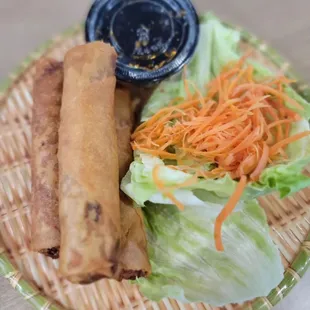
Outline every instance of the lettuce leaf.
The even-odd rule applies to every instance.
[[[213,15],[209,14],[202,17],[201,36],[196,53],[188,68],[188,78],[200,87],[202,91],[207,91],[205,84],[212,78],[217,75],[225,64],[240,57],[238,50],[240,38],[240,33],[225,26]],[[287,146],[287,152],[289,157],[286,162],[276,163],[264,170],[258,182],[249,184],[242,199],[252,199],[276,191],[283,197],[296,192],[310,185],[310,179],[302,173],[303,169],[310,161],[310,138],[309,136]],[[160,195],[152,179],[152,171],[150,163],[153,161],[154,168],[156,158],[149,158],[149,163],[146,163],[146,157],[141,158],[138,153],[135,162],[130,166],[130,171],[124,180],[122,186],[125,192],[141,205],[148,201],[159,203],[165,199]],[[184,96],[183,83],[179,75],[163,82],[150,99],[143,112],[143,120],[147,119],[174,98]],[[217,180],[200,180],[195,186],[183,189],[181,203],[183,201],[185,190],[191,198],[194,191],[200,190],[200,198],[215,195],[227,199],[234,191],[237,183],[231,179],[228,174],[224,178]],[[287,87],[286,91],[289,96],[296,100],[304,107],[303,111],[294,109],[305,119],[293,125],[290,135],[310,130],[308,119],[310,115],[310,104],[298,94],[291,87]],[[192,176],[163,166],[160,173],[162,181],[167,185],[176,185],[182,183]],[[254,60],[250,60],[257,78],[273,75],[272,71]],[[165,164],[158,158],[156,164]]]
[[[223,228],[224,252],[217,252],[214,246],[213,227],[216,214],[209,214],[210,209],[203,206],[194,206],[186,208],[184,212],[180,212],[173,206],[152,205],[144,208],[148,237],[150,258],[152,266],[152,275],[147,279],[138,279],[137,281],[143,294],[149,298],[156,301],[166,297],[175,298],[183,302],[206,302],[216,306],[221,306],[225,304],[241,302],[260,296],[266,296],[282,280],[284,272],[279,253],[269,235],[269,229],[264,212],[254,200],[246,203],[243,209],[233,214],[225,223]]]
[[[287,153],[290,159],[285,163],[278,164],[267,168],[262,173],[258,182],[249,183],[246,188],[243,195],[242,200],[253,199],[270,193],[275,191],[279,192],[281,198],[288,196],[306,187],[310,186],[310,178],[303,174],[303,169],[310,161],[310,137],[307,137],[291,144],[287,149]],[[147,154],[139,153],[130,167],[129,171],[121,183],[121,189],[139,205],[144,206],[147,201],[162,204],[172,204],[172,202],[161,193],[160,194],[153,178],[153,170],[156,166],[160,166],[158,177],[165,186],[172,186],[181,185],[193,176],[191,174],[176,170],[166,166],[162,160],[156,157]],[[207,202],[212,202],[224,205],[234,192],[238,183],[227,174],[225,177],[217,179],[199,179],[197,183],[172,192],[176,198],[186,207]],[[309,123],[304,120],[293,125],[292,134],[310,129]]]

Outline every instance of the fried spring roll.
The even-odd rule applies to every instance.
[[[115,276],[116,280],[120,281],[124,279],[129,280],[133,280],[140,277],[146,277],[152,273],[147,250],[147,241],[142,211],[141,208],[134,208],[132,200],[127,197],[123,194],[121,194],[121,227],[122,231],[121,246],[121,253],[120,255],[118,271]]]
[[[131,139],[131,134],[133,129],[134,123],[134,109],[132,99],[131,101],[130,91],[122,88],[117,88],[115,95],[115,115],[118,146],[119,172],[120,180],[124,177],[127,172],[130,165],[133,159],[132,153],[133,153],[130,143]]]
[[[120,205],[121,223],[121,249],[118,268],[114,278],[120,281],[124,279],[136,279],[136,277],[145,277],[150,274],[151,268],[147,251],[147,242],[143,219],[143,215],[141,210],[133,207],[133,202],[124,194],[120,193],[121,201]],[[130,141],[134,123],[134,107],[130,97],[130,91],[122,89],[117,89],[115,99],[115,114],[118,144],[118,153],[120,173],[120,180],[124,177],[129,168],[130,164],[133,160],[133,152],[131,148]]]
[[[33,93],[33,98],[34,102],[33,106],[32,129],[32,155],[31,159],[32,181],[32,203],[31,216],[32,220],[31,229],[31,244],[32,250],[42,253],[55,259],[59,256],[60,233],[58,207],[58,162],[57,158],[58,140],[58,135],[60,112],[63,81],[63,67],[62,63],[52,59],[44,58],[37,64]]]
[[[104,277],[113,278],[118,265],[119,250],[121,233],[120,228],[119,171],[116,130],[114,113],[115,71],[116,53],[112,47],[102,42],[95,42],[73,48],[66,54],[64,62],[64,86],[59,137],[59,151],[58,155],[60,171],[60,185],[59,189],[60,201],[61,244],[60,251],[60,273],[73,283],[89,283]]]

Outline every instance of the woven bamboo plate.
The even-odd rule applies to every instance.
[[[68,49],[83,42],[82,28],[79,26],[55,38],[29,57],[15,73],[11,75],[10,79],[0,90],[1,95],[0,100],[0,274],[7,278],[15,289],[19,291],[35,308],[44,310],[51,309],[55,310],[64,309],[131,309],[178,310],[201,309],[214,310],[218,309],[205,304],[196,304],[184,305],[174,300],[166,299],[159,303],[151,302],[141,295],[137,287],[126,282],[118,283],[114,281],[103,280],[88,286],[73,285],[61,278],[57,271],[58,262],[30,251],[30,198],[31,184],[29,160],[31,139],[30,128],[32,97],[31,92],[36,61],[43,55],[48,55],[61,60]],[[266,297],[259,298],[241,305],[230,305],[220,308],[230,310],[234,309],[261,310],[270,309],[287,295],[305,273],[310,263],[310,210],[309,206],[310,196],[310,189],[306,189],[293,197],[281,201],[274,196],[262,197],[260,203],[267,213],[271,235],[281,252],[283,263],[286,269],[284,281]],[[246,32],[243,32],[243,45],[255,47],[256,57],[276,70],[284,71],[288,76],[293,77],[293,73],[289,69],[289,65],[280,58],[277,53]],[[302,85],[296,85],[302,95],[306,97],[309,89]]]

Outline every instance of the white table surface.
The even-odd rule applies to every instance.
[[[291,61],[296,69],[310,83],[310,0],[212,0],[193,0],[199,10],[212,10],[221,17],[233,23],[241,25],[265,40],[269,42]],[[8,73],[32,51],[43,42],[66,28],[83,20],[92,1],[88,0],[55,0],[51,1],[41,0],[0,0],[0,80],[6,77]],[[307,274],[287,298],[278,305],[274,310],[310,310],[310,271]],[[0,279],[0,309],[28,310],[33,309],[10,286],[5,279]]]

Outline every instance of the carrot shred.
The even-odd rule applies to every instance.
[[[282,119],[284,120],[279,120],[269,124],[268,127],[268,129],[270,129],[276,126],[286,124],[290,124],[295,121],[292,119]]]
[[[168,192],[165,191],[165,187],[164,183],[160,180],[159,175],[159,171],[161,167],[160,165],[156,165],[153,170],[153,172],[152,174],[155,184],[160,191],[163,192],[164,196],[165,196],[171,200],[181,211],[184,210],[184,205],[176,199],[172,193]]]
[[[221,232],[223,223],[227,218],[233,211],[241,197],[247,184],[247,177],[243,175],[241,177],[239,182],[234,193],[229,200],[216,219],[214,229],[215,246],[218,251],[224,251],[224,249]]]
[[[302,118],[292,108],[296,110],[304,110],[301,105],[285,93],[285,88],[293,82],[284,76],[273,77],[257,80],[254,75],[254,68],[246,63],[247,54],[238,61],[228,63],[220,74],[206,86],[207,93],[203,94],[197,86],[186,78],[186,68],[183,73],[183,79],[185,94],[185,98],[175,98],[166,104],[168,105],[159,111],[136,129],[132,136],[132,148],[165,160],[175,160],[178,166],[169,167],[193,174],[192,178],[181,184],[171,187],[165,186],[158,177],[159,168],[153,169],[153,177],[157,188],[181,210],[185,209],[181,202],[177,200],[173,194],[175,190],[193,185],[201,177],[213,179],[222,177],[228,174],[234,179],[240,180],[235,192],[217,219],[215,233],[217,249],[224,249],[220,235],[222,224],[234,208],[248,182],[254,182],[258,180],[266,167],[287,158],[285,149],[287,145],[308,136],[310,132],[304,132],[290,137],[292,125]],[[215,165],[209,170],[200,167],[210,163]]]
[[[267,144],[267,143],[264,142],[264,144],[262,152],[260,156],[261,156],[254,171],[251,173],[250,178],[255,181],[259,180],[258,179],[258,178],[267,165],[268,164],[269,152],[269,148]]]
[[[278,91],[278,90],[266,85],[258,84],[244,84],[238,87],[237,87],[234,93],[235,95],[239,93],[250,88],[259,90],[264,92],[268,94],[271,94],[283,100],[288,102],[298,109],[303,110],[303,107],[294,100],[287,95],[283,92]]]
[[[310,131],[306,131],[292,136],[287,138],[286,139],[279,142],[271,147],[270,151],[271,155],[273,155],[280,149],[284,146],[286,146],[289,144],[299,140],[305,137],[310,135]]]

